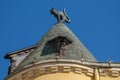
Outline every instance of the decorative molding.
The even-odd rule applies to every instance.
[[[120,70],[118,69],[119,70],[115,69],[117,70],[111,69],[99,69],[100,73],[100,76],[104,76],[105,78],[105,76],[114,77],[120,77]]]
[[[104,68],[96,66],[90,66],[82,64],[78,64],[78,62],[73,62],[60,60],[58,61],[50,60],[52,61],[44,61],[37,63],[35,63],[25,67],[24,69],[17,72],[12,73],[14,74],[9,75],[7,79],[5,80],[14,80],[18,77],[17,76],[23,75],[20,77],[24,78],[27,77],[27,78],[31,77],[33,78],[47,74],[60,73],[68,73],[72,72],[76,74],[85,75],[85,76],[94,77],[95,73],[95,68],[99,69],[98,70],[98,75],[101,77],[120,77],[120,68],[108,68],[110,67]],[[19,80],[18,78],[17,80]],[[30,76],[27,76],[28,75]]]
[[[93,75],[93,70],[91,69],[92,70],[85,69],[84,65],[82,68],[82,66],[78,67],[71,66],[69,65],[70,66],[62,64],[60,65],[54,65],[56,66],[52,65],[54,66],[49,65],[43,66],[40,65],[35,67],[31,67],[30,70],[28,67],[28,69],[21,72],[16,75],[17,74],[13,75],[14,76],[9,79],[10,80],[16,80],[14,79],[19,80],[18,76],[21,76],[20,79],[28,79],[29,80],[30,77],[36,77],[41,75],[41,76],[46,74],[59,73],[67,73],[71,72],[76,73],[82,75],[82,74],[88,76],[92,77]]]

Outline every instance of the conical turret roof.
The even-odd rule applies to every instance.
[[[43,37],[37,44],[38,46],[32,53],[28,55],[26,59],[17,67],[17,69],[21,69],[28,65],[33,63],[34,62],[38,62],[46,60],[50,60],[58,58],[66,59],[75,60],[79,60],[83,59],[85,61],[96,62],[96,59],[94,57],[87,49],[79,40],[73,33],[69,28],[62,23],[58,23],[52,27]],[[60,45],[59,47],[60,43],[61,45],[60,41],[66,43],[65,46],[66,46],[64,50],[64,46],[62,50]],[[64,55],[60,56],[60,54],[63,54],[64,52]],[[64,39],[63,41],[61,40]]]

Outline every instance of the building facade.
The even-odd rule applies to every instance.
[[[65,16],[62,16],[63,18],[59,20],[57,17],[58,23],[53,26],[41,39],[36,45],[13,52],[6,55],[5,58],[10,59],[11,63],[11,65],[9,68],[9,75],[4,79],[7,80],[120,80],[120,63],[115,63],[111,61],[105,63],[99,62],[95,59],[95,58],[87,49],[82,43],[67,26],[62,23],[66,20],[63,20]],[[53,9],[54,10],[53,8],[51,11],[51,13]],[[60,15],[56,16],[59,17],[59,16]]]

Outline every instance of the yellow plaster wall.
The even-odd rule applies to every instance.
[[[120,77],[100,77],[100,80],[120,80]]]
[[[81,74],[76,74],[72,72],[68,73],[56,73],[43,75],[36,78],[33,80],[92,80],[91,77]]]

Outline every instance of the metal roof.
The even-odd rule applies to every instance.
[[[67,48],[66,51],[65,56],[62,57],[64,59],[79,60],[81,60],[93,62],[97,62],[93,55],[92,55],[82,43],[74,34],[69,28],[68,30],[68,27],[62,23],[58,23],[52,27],[42,38],[37,44],[38,46],[32,53],[28,55],[26,59],[18,66],[16,70],[21,69],[30,64],[32,64],[34,59],[36,59],[36,62],[45,61],[43,60],[48,60],[52,59],[61,58],[61,57],[57,57],[57,54],[59,54],[56,50],[55,52],[56,47],[52,47],[50,44],[46,44],[50,41],[54,39],[56,39],[56,37],[61,36],[63,36],[67,38],[65,39],[69,39],[73,42],[68,45],[67,44]]]

